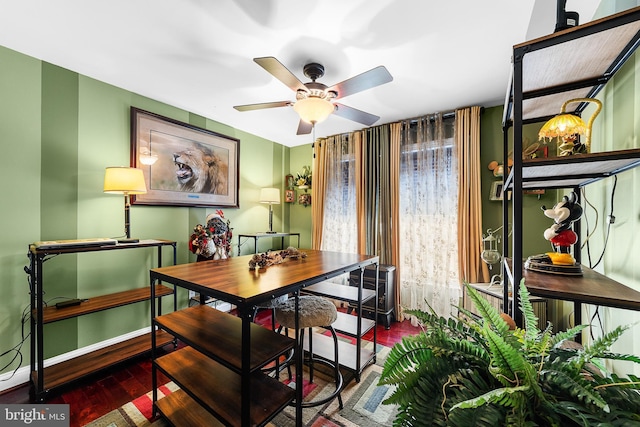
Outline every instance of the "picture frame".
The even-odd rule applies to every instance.
[[[296,202],[295,201],[295,191],[293,190],[285,190],[285,202],[290,203]]]
[[[307,206],[311,205],[311,194],[305,193],[303,193],[298,195],[298,203],[306,207]]]
[[[239,208],[239,156],[240,140],[205,129],[133,107],[131,107],[131,166],[142,169],[147,187],[147,193],[131,196],[132,204],[149,205],[226,207]],[[145,157],[157,159],[152,164],[144,163]]]
[[[294,182],[295,184],[294,178],[292,174],[287,174],[285,177],[285,187],[288,189],[293,189],[294,187]]]
[[[494,181],[492,184],[490,196],[490,200],[493,201],[502,201],[504,197],[504,192],[503,185],[504,185],[502,181]],[[510,201],[510,191],[508,191],[508,198]]]

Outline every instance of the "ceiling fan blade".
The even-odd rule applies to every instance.
[[[377,67],[336,84],[326,90],[329,91],[334,91],[338,94],[335,99],[342,98],[373,87],[388,83],[394,79],[384,66],[379,66]]]
[[[313,126],[309,123],[306,122],[302,120],[300,120],[297,132],[296,134],[299,135],[303,135],[311,133]]]
[[[304,85],[296,76],[274,57],[263,57],[259,58],[254,58],[254,62],[255,62],[283,83],[294,91],[302,90],[306,92],[308,91]]]
[[[335,107],[334,114],[347,119],[369,126],[373,124],[380,119],[380,117],[339,103],[334,103]]]
[[[276,102],[260,103],[255,104],[251,104],[235,106],[233,108],[239,111],[247,111],[272,108],[283,107],[292,105],[292,101],[280,101]]]

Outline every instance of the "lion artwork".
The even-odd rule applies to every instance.
[[[195,147],[180,152],[174,153],[174,164],[177,166],[176,175],[181,191],[197,193],[220,194],[227,194],[227,179],[226,179],[228,167],[222,162],[221,158],[206,147]]]

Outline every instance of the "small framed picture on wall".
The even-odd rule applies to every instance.
[[[295,200],[295,194],[294,190],[285,190],[285,202],[289,203],[293,203]]]
[[[311,205],[311,194],[305,193],[298,195],[298,203],[306,207],[307,206]]]

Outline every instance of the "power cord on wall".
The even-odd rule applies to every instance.
[[[600,256],[597,262],[589,268],[595,269],[599,264],[602,260],[606,249],[610,233],[611,224],[615,223],[615,216],[613,215],[614,209],[614,200],[615,192],[617,184],[617,176],[614,175],[614,182],[613,187],[611,192],[610,205],[610,213],[607,217],[607,227],[604,245]]]
[[[30,319],[30,305],[27,305],[23,310],[21,320],[21,329],[22,333],[20,342],[13,347],[6,351],[0,354],[0,358],[1,358],[13,352],[14,354],[10,361],[0,368],[0,372],[2,372],[6,369],[10,367],[18,359],[18,364],[12,372],[10,376],[1,381],[7,381],[11,379],[22,365],[23,361],[23,356],[21,350],[22,346],[27,339],[30,335],[30,332],[25,335],[25,325]]]
[[[596,223],[593,232],[589,233],[589,226],[587,216],[585,215],[586,228],[587,232],[587,237],[581,248],[581,249],[586,246],[588,260],[590,268],[593,269],[599,265],[603,258],[607,247],[610,234],[611,226],[615,221],[614,210],[614,200],[617,183],[617,176],[613,175],[614,181],[610,198],[610,213],[607,217],[607,226],[603,248],[599,257],[595,264],[592,263],[589,240],[595,232],[598,221],[598,210],[590,203],[586,197],[586,194],[583,187],[582,193],[583,198],[588,205],[593,209],[596,214]],[[603,323],[599,310],[600,306],[596,306],[595,310],[590,320],[589,324],[593,324],[597,318],[601,331],[605,329]],[[591,327],[590,332],[591,340],[595,339],[592,328]]]
[[[29,322],[31,318],[30,304],[23,309],[21,317],[21,340],[14,346],[0,354],[0,358],[12,353],[14,353],[12,358],[5,365],[0,367],[0,372],[4,371],[14,364],[18,359],[18,364],[13,370],[10,376],[1,380],[2,381],[7,381],[14,377],[19,368],[22,366],[24,359],[22,352],[22,347],[25,342],[31,335],[31,330],[27,334],[25,331],[25,327]],[[27,280],[29,288],[29,293],[34,292],[31,280],[30,268],[25,266],[24,270],[27,274]],[[53,300],[60,299],[70,300],[73,298],[65,297],[55,297],[48,301],[43,301],[43,306],[48,306]]]

